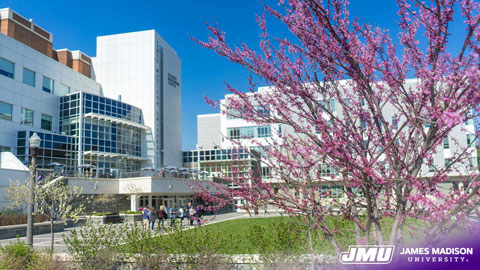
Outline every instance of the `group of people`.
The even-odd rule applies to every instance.
[[[170,226],[174,226],[178,218],[180,221],[180,226],[183,226],[184,219],[187,219],[190,226],[193,226],[195,221],[199,227],[202,222],[202,217],[203,213],[202,209],[197,208],[193,207],[191,203],[188,203],[187,207],[180,206],[177,210],[173,206],[169,208],[161,205],[157,211],[154,207],[147,206],[141,209],[143,217],[142,217],[146,228],[149,228],[153,230],[156,222],[158,219],[158,229],[165,225],[165,220],[170,219]]]

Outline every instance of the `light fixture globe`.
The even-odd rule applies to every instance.
[[[29,138],[29,144],[30,144],[29,146],[33,148],[38,148],[40,146],[41,140],[41,139],[36,132]]]

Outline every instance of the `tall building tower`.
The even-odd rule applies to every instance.
[[[93,76],[102,86],[103,94],[108,97],[127,100],[133,105],[142,109],[144,117],[144,124],[151,128],[152,141],[145,146],[147,156],[152,157],[154,166],[158,169],[164,166],[181,166],[182,162],[181,133],[181,61],[176,52],[155,30],[144,31],[97,37],[97,56],[93,60]]]

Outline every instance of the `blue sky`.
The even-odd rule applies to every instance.
[[[27,18],[32,18],[39,25],[54,35],[54,49],[67,48],[74,50],[78,49],[91,56],[95,56],[96,36],[151,29],[155,29],[177,52],[182,61],[182,116],[183,150],[194,149],[196,142],[196,115],[218,112],[204,102],[203,95],[218,99],[225,93],[224,82],[228,82],[236,87],[246,88],[249,74],[242,68],[201,47],[190,40],[190,36],[206,40],[208,33],[204,22],[215,19],[226,32],[228,41],[238,44],[243,41],[255,47],[258,43],[259,32],[255,19],[255,14],[262,14],[263,8],[258,0],[227,0],[139,1],[52,1],[1,0],[0,7],[9,7]],[[395,1],[351,0],[351,14],[363,17],[367,22],[395,30],[397,18]],[[273,30],[277,36],[282,36],[285,29],[279,25],[273,23]],[[275,3],[271,0],[266,0],[261,3]]]

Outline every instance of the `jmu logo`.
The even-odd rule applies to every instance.
[[[340,263],[345,264],[389,264],[392,259],[395,247],[394,245],[350,245],[348,252],[342,252],[339,257]]]

